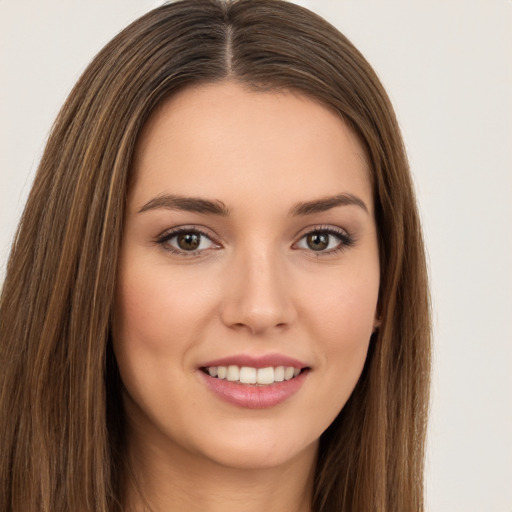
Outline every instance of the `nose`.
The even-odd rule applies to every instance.
[[[254,335],[259,335],[285,329],[293,324],[297,317],[296,310],[294,303],[291,283],[284,264],[270,249],[257,253],[249,251],[242,254],[238,254],[226,277],[226,287],[221,312],[221,317],[224,324],[232,329],[249,332]]]

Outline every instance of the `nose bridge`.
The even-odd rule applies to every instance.
[[[233,259],[228,278],[229,283],[223,310],[223,321],[231,327],[245,328],[256,334],[277,327],[283,327],[290,324],[295,318],[293,303],[285,262],[273,244],[261,239],[236,251]]]

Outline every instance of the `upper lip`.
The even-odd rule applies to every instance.
[[[217,366],[228,366],[232,365],[257,368],[274,367],[282,366],[299,368],[300,369],[308,367],[308,365],[297,359],[285,355],[273,353],[260,356],[254,356],[246,354],[239,354],[212,360],[200,365],[201,368],[205,368]]]

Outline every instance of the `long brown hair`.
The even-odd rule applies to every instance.
[[[114,511],[122,509],[124,436],[118,372],[112,353],[110,333],[118,257],[131,159],[139,132],[158,102],[189,85],[231,79],[259,89],[293,89],[335,108],[357,135],[366,149],[371,171],[381,261],[380,328],[372,337],[366,365],[350,400],[321,438],[312,508],[318,512],[423,511],[423,465],[430,362],[430,321],[425,258],[416,204],[405,152],[392,106],[372,68],[346,38],[324,20],[300,6],[277,0],[186,0],[165,5],[145,15],[120,33],[98,54],[75,86],[55,122],[13,244],[0,304],[0,509],[6,512],[49,511]]]

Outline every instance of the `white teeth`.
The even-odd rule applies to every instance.
[[[239,376],[240,372],[239,367],[235,365],[231,365],[227,367],[227,371],[226,380],[235,382],[239,380]]]
[[[248,384],[269,385],[275,382],[282,382],[297,377],[302,370],[291,366],[287,367],[282,366],[274,367],[256,368],[243,366],[239,367],[235,365],[226,366],[210,367],[206,368],[207,373],[212,377],[233,382],[239,382],[243,384]]]
[[[270,384],[274,383],[275,380],[274,375],[274,368],[272,367],[268,367],[266,368],[261,368],[257,370],[257,383],[260,384]]]
[[[275,382],[280,382],[284,381],[285,367],[283,366],[279,366],[274,369],[274,378]]]
[[[285,380],[290,380],[292,377],[293,379],[294,372],[294,368],[292,367],[286,367],[285,369],[284,376]]]
[[[257,382],[257,372],[255,368],[249,367],[241,367],[240,370],[239,377],[239,381],[242,383],[249,384],[253,384]]]

